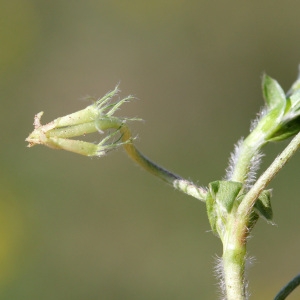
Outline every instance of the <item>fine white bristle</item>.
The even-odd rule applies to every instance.
[[[266,107],[262,107],[254,120],[251,121],[250,130],[251,133],[256,127],[260,120],[265,116],[267,112],[267,108]]]
[[[226,285],[225,280],[224,265],[222,257],[220,257],[216,255],[215,258],[215,262],[214,273],[218,281],[220,300],[225,300],[227,299],[226,294]],[[251,257],[246,256],[245,267],[244,282],[243,282],[245,297],[246,300],[250,298],[250,294],[248,291],[248,287],[247,272],[250,266],[254,263],[255,259]]]
[[[260,166],[261,161],[264,154],[260,152],[256,152],[258,153],[254,154],[250,162],[247,174],[246,173],[245,178],[243,178],[245,185],[246,188],[248,189],[252,186],[255,181],[257,172]],[[242,148],[243,143],[244,141],[242,137],[234,147],[234,151],[231,154],[229,160],[229,164],[226,170],[225,180],[232,180],[232,177],[237,163],[239,159]]]
[[[236,164],[238,160],[238,158],[240,154],[241,147],[243,143],[243,138],[241,138],[234,147],[234,151],[231,154],[229,160],[229,164],[226,170],[226,173],[225,180],[231,180]]]
[[[259,169],[262,159],[262,157],[265,155],[261,152],[257,152],[252,158],[250,163],[250,167],[248,172],[247,177],[245,181],[246,188],[249,189],[254,183],[256,179],[256,176],[257,172]]]

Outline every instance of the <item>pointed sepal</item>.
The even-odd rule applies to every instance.
[[[272,191],[270,190],[265,190],[263,191],[262,191],[256,202],[254,206],[254,210],[259,216],[263,218],[268,222],[272,222],[273,216],[273,212],[271,204],[271,199]]]

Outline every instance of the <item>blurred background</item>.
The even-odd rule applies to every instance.
[[[82,99],[88,95],[100,97],[120,83],[123,97],[131,93],[139,99],[122,107],[119,116],[142,117],[146,121],[131,123],[133,131],[138,137],[137,146],[146,155],[163,166],[202,185],[222,178],[234,143],[241,137],[248,134],[250,122],[263,104],[261,92],[261,77],[264,72],[277,79],[286,91],[296,78],[300,55],[299,3],[295,1],[184,1],[180,0],[124,1],[73,1],[1,0],[0,5],[0,103],[1,107],[0,204],[0,299],[78,300],[83,299],[127,300],[142,299],[218,299],[217,285],[213,270],[216,255],[221,255],[221,242],[211,233],[203,203],[174,190],[134,165],[121,149],[101,159],[87,157],[39,146],[28,149],[24,140],[33,129],[33,115],[44,110],[44,122],[86,107],[90,102]],[[253,299],[272,299],[281,287],[300,271],[299,171],[300,157],[299,152],[271,184],[274,189],[273,203],[275,227],[259,220],[249,244],[249,256],[256,259],[249,270],[250,290]],[[266,146],[263,170],[287,143]],[[295,291],[289,299],[300,299],[300,291]]]

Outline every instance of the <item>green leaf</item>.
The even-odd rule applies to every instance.
[[[222,235],[222,229],[223,225],[221,227],[220,224],[226,224],[228,214],[231,212],[231,211],[239,193],[243,186],[243,184],[239,182],[227,181],[214,181],[209,184],[209,189],[207,194],[206,203],[207,212],[210,224],[212,229],[214,233],[218,235]]]
[[[277,81],[266,75],[264,75],[262,81],[262,85],[263,95],[267,106],[267,110],[263,116],[256,125],[256,126],[251,133],[251,137],[252,138],[248,137],[252,142],[255,146],[255,144],[259,147],[269,140],[273,138],[273,134],[279,129],[284,116],[285,111],[287,106],[292,104],[286,98],[284,92],[280,86]]]
[[[228,213],[230,213],[234,204],[234,202],[243,186],[243,184],[239,182],[227,181],[218,181],[218,189],[216,195],[216,201],[225,208]]]
[[[216,181],[209,183],[209,190],[213,198],[216,200],[216,197],[219,189],[220,181]]]
[[[262,85],[263,95],[266,103],[269,109],[271,109],[279,107],[285,107],[286,98],[283,90],[277,81],[265,74],[264,75],[262,81]]]
[[[257,213],[253,210],[252,211],[249,217],[249,219],[247,225],[248,231],[250,235],[251,230],[254,228],[254,227],[259,218],[259,214]]]
[[[219,185],[219,181],[215,181],[210,183],[209,184],[208,188],[209,187],[206,200],[206,207],[209,221],[213,232],[217,235],[218,235],[217,225],[218,217],[216,198],[217,192],[218,194]]]
[[[212,194],[211,189],[209,189],[206,199],[206,206],[208,218],[213,232],[218,235],[217,229],[216,226],[217,220],[217,216],[215,204],[216,204],[215,198]]]
[[[292,110],[295,111],[299,110],[300,104],[300,90],[296,90],[289,98],[290,98]]]
[[[228,213],[230,213],[232,209],[234,202],[243,186],[243,184],[239,182],[229,181],[217,181],[209,183],[209,187],[212,196],[218,204],[225,208]]]
[[[300,116],[298,116],[298,117],[280,126],[278,130],[272,134],[271,138],[268,139],[268,141],[282,141],[295,135],[300,131]]]
[[[269,222],[271,222],[273,217],[273,213],[271,205],[271,190],[263,190],[256,202],[254,206],[254,209],[258,214],[260,216],[267,220]]]

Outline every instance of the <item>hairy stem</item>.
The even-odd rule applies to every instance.
[[[248,144],[247,139],[241,144],[239,151],[240,152],[230,180],[233,181],[244,183],[247,181],[249,172],[251,167],[251,161],[254,156],[257,152],[257,149]]]
[[[240,299],[242,300],[247,299],[245,277],[246,245],[246,239],[248,232],[247,227],[247,223],[252,210],[255,203],[260,194],[275,176],[296,152],[300,146],[300,133],[298,133],[290,143],[274,161],[270,166],[260,177],[243,199],[236,212],[232,212],[228,220],[226,234],[222,240],[223,242],[223,257],[224,277],[227,300]],[[285,298],[277,298],[281,300]]]
[[[269,167],[259,178],[253,186],[246,195],[243,200],[238,209],[238,216],[242,218],[249,215],[257,199],[260,194],[266,187],[269,183],[283,167],[296,152],[300,146],[300,133],[298,133],[292,140],[289,144],[282,152],[273,162]]]
[[[233,214],[229,218],[226,228],[226,233],[222,239],[223,245],[223,254],[222,258],[223,262],[223,267],[224,285],[226,297],[227,300],[243,300],[247,299],[246,288],[245,270],[246,254],[246,240],[247,230],[245,226],[245,222],[242,220],[238,220]]]
[[[253,160],[258,153],[261,148],[265,143],[265,139],[263,135],[257,130],[253,130],[247,138],[243,141],[238,150],[238,152],[235,158],[234,166],[231,178],[228,178],[232,181],[240,182],[246,184],[249,179],[250,173],[253,166]]]
[[[234,249],[227,249],[223,251],[223,258],[224,278],[226,297],[227,300],[243,300],[247,299],[246,296],[246,289],[244,281],[245,265],[245,260],[246,252],[244,247],[237,247]]]

